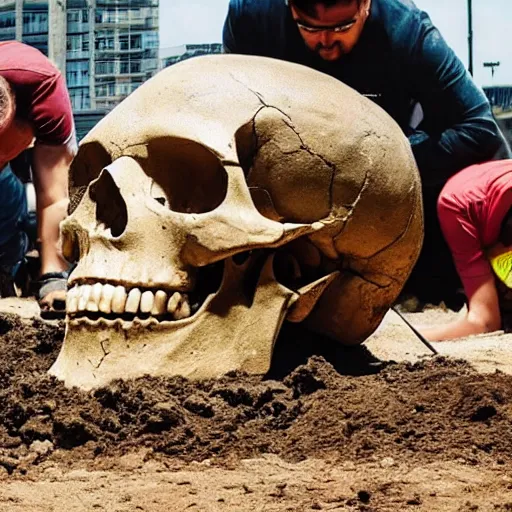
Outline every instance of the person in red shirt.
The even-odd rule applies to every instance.
[[[498,280],[493,269],[497,260],[495,256],[510,267],[500,278],[511,287],[512,267],[512,160],[502,160],[489,162],[468,167],[451,177],[442,190],[438,200],[438,214],[443,234],[450,248],[456,268],[461,280],[468,303],[468,310],[465,316],[452,323],[442,326],[420,329],[423,335],[432,342],[451,339],[498,330],[504,325],[500,306],[503,296],[497,288],[509,289]]]
[[[28,246],[22,226],[27,213],[26,197],[23,185],[11,170],[9,162],[33,144],[32,171],[36,197],[36,207],[41,268],[39,299],[42,312],[58,309],[64,310],[68,263],[62,258],[59,248],[59,223],[66,216],[68,203],[68,170],[76,151],[76,142],[71,104],[64,79],[59,71],[44,55],[34,48],[16,41],[0,42],[0,204],[0,272],[14,276]]]

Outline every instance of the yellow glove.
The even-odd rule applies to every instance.
[[[499,243],[488,250],[487,255],[492,268],[496,275],[508,288],[512,288],[512,246],[507,246],[507,247],[500,243]]]

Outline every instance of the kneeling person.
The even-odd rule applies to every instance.
[[[468,301],[468,310],[465,316],[455,322],[442,326],[422,330],[423,334],[431,341],[445,340],[494,331],[503,328],[503,308],[506,302],[506,293],[512,286],[512,160],[490,162],[472,166],[464,169],[450,179],[442,190],[438,202],[438,216],[444,236],[449,246]]]
[[[23,223],[27,215],[27,204],[23,185],[10,169],[9,162],[34,143],[32,167],[37,203],[38,236],[40,241],[41,272],[39,297],[42,311],[64,308],[68,264],[61,256],[58,245],[59,237],[59,223],[66,216],[68,201],[68,170],[76,151],[76,142],[71,104],[65,82],[59,71],[44,55],[34,48],[15,41],[0,43],[0,202],[2,206],[0,213],[0,272],[8,278],[13,278],[28,247],[27,235],[23,232]]]

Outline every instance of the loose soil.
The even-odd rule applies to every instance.
[[[89,393],[67,388],[46,373],[58,354],[64,333],[63,323],[46,323],[9,314],[0,314],[0,511],[145,510],[149,511],[342,510],[451,510],[455,511],[512,510],[512,376],[501,372],[482,375],[465,362],[443,357],[412,363],[385,363],[374,358],[363,347],[341,350],[319,340],[314,350],[296,331],[288,330],[281,339],[271,373],[264,379],[235,372],[219,380],[194,382],[181,378],[143,378],[129,382],[119,381]]]

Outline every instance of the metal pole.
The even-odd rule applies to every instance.
[[[468,58],[469,56],[468,70],[471,75],[473,75],[473,34],[472,11],[472,0],[467,0],[468,18],[468,47],[469,51]]]
[[[401,313],[395,306],[391,308],[402,320],[411,330],[416,336],[434,355],[438,355],[438,352],[422,334],[416,329],[414,327]]]

